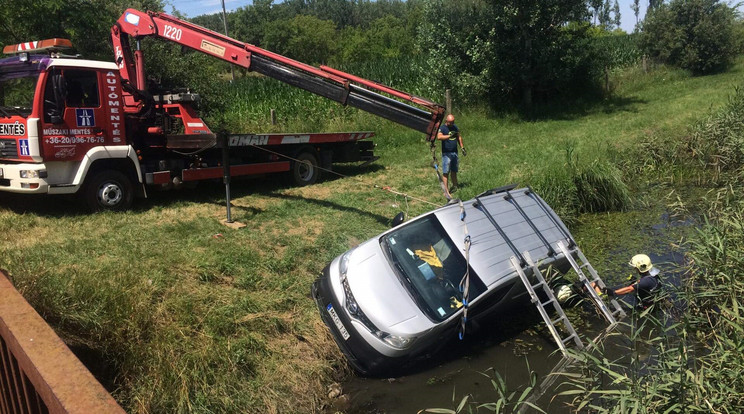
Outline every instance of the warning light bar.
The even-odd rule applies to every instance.
[[[48,39],[36,41],[21,43],[13,45],[8,45],[3,48],[3,54],[14,54],[32,52],[48,51],[52,52],[73,47],[71,41],[67,39],[54,38],[52,39]]]

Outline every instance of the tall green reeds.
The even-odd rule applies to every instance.
[[[741,181],[740,171],[744,163],[742,152],[744,100],[738,87],[727,105],[694,125],[685,144],[666,154],[673,154],[673,161],[681,164],[696,163],[704,169],[704,174],[723,184],[721,188],[711,191],[701,203],[707,207],[702,226],[688,244],[688,264],[682,285],[677,294],[683,300],[668,307],[657,305],[632,319],[627,339],[620,353],[597,352],[584,354],[581,375],[567,372],[561,396],[570,398],[572,406],[579,411],[606,413],[744,413],[744,378],[740,375],[744,370],[744,304],[741,299],[744,293],[744,196],[737,186]],[[689,150],[688,158],[680,157],[679,150]],[[667,291],[674,288],[666,284]],[[614,359],[608,355],[620,355]]]
[[[554,207],[561,216],[569,220],[581,213],[590,213],[616,211],[622,211],[630,204],[629,190],[623,179],[623,173],[609,161],[594,157],[581,158],[575,153],[574,144],[568,143],[565,148],[565,163],[549,163],[547,169],[538,171],[530,180],[533,186],[550,205]]]

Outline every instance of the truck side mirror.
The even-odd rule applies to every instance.
[[[405,214],[402,212],[400,212],[393,218],[391,227],[396,227],[405,221]]]

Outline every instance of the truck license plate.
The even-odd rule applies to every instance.
[[[333,310],[332,304],[327,304],[327,310],[331,317],[334,323],[340,332],[344,340],[349,340],[347,339],[351,336],[343,325],[334,309]]]

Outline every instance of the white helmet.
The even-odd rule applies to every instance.
[[[659,274],[659,270],[654,267],[650,259],[647,255],[643,254],[637,254],[630,259],[629,265],[637,269],[641,273],[645,273],[647,272],[653,276]]]
[[[571,285],[562,285],[555,290],[555,294],[556,298],[561,304],[564,303],[574,294],[570,286]]]

